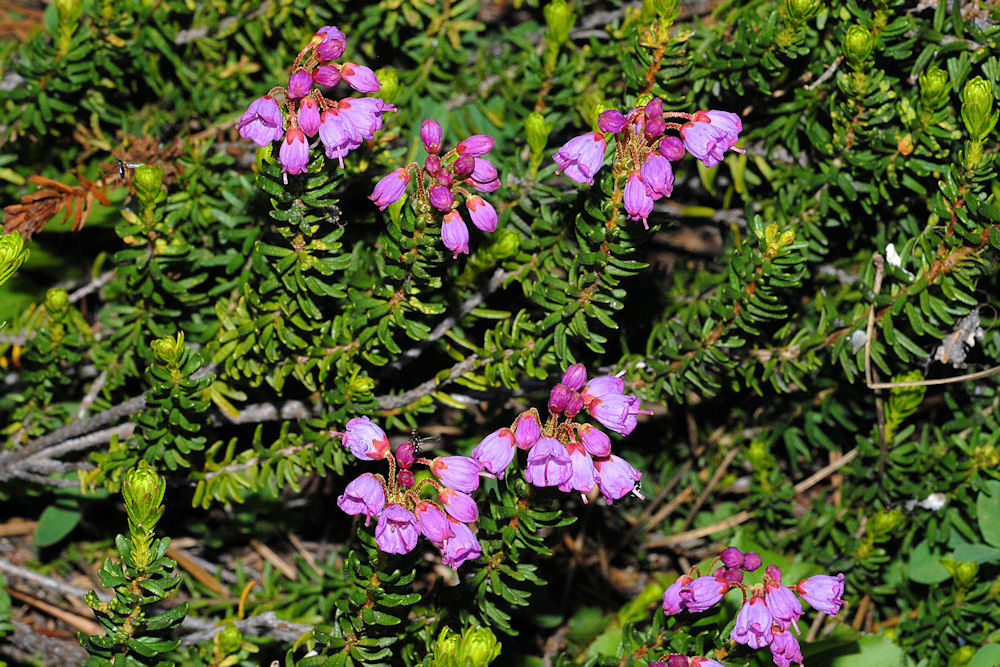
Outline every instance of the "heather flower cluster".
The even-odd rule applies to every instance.
[[[237,125],[240,135],[264,147],[280,139],[279,158],[286,185],[288,174],[304,174],[309,163],[310,143],[309,138],[318,135],[328,158],[336,158],[343,167],[343,156],[373,137],[375,132],[381,129],[383,113],[396,110],[394,106],[374,97],[346,98],[335,101],[324,96],[319,87],[333,88],[342,80],[360,93],[375,93],[382,87],[372,69],[351,62],[335,63],[346,50],[346,36],[336,26],[325,26],[316,32],[294,62],[287,87],[275,87],[264,96],[253,101]]]
[[[550,392],[547,420],[542,424],[537,410],[532,408],[519,415],[510,428],[502,428],[485,437],[470,454],[481,463],[486,471],[502,478],[515,457],[517,448],[528,452],[524,475],[529,483],[541,487],[556,487],[565,492],[579,491],[586,503],[590,493],[597,487],[609,504],[629,494],[643,498],[637,486],[642,474],[620,457],[611,453],[611,438],[595,425],[574,421],[584,411],[606,428],[624,435],[631,433],[637,423],[637,415],[652,413],[641,409],[638,397],[624,393],[624,381],[618,376],[600,376],[587,381],[586,368],[581,364],[574,364],[567,369],[560,382]]]
[[[364,515],[366,527],[376,518],[375,537],[378,548],[387,553],[404,554],[414,550],[421,534],[440,550],[444,564],[457,569],[462,563],[476,558],[483,553],[472,526],[478,518],[478,507],[470,494],[478,488],[483,465],[474,459],[461,456],[438,457],[432,460],[420,458],[417,446],[409,441],[402,443],[393,455],[386,433],[367,417],[357,417],[347,423],[346,432],[331,431],[331,436],[342,436],[342,443],[360,460],[385,460],[389,467],[388,477],[366,472],[349,483],[336,503],[348,515]],[[416,463],[428,466],[433,476],[416,483],[412,467]],[[427,488],[433,497],[423,499],[420,494]]]
[[[625,114],[613,109],[602,112],[598,119],[599,132],[589,132],[571,139],[552,156],[558,166],[557,173],[561,171],[573,181],[593,185],[594,177],[603,164],[607,145],[606,132],[616,137],[614,175],[624,177],[623,203],[630,219],[641,220],[648,230],[648,217],[658,199],[671,196],[674,182],[672,163],[679,160],[688,152],[708,167],[718,165],[727,150],[743,152],[735,146],[743,126],[737,114],[719,110],[699,111],[694,114],[664,111],[661,99],[655,98]],[[666,118],[683,118],[688,122],[668,122]],[[665,134],[669,130],[676,130],[680,136]]]
[[[745,553],[734,547],[727,547],[720,556],[722,564],[712,575],[696,576],[695,572],[682,576],[667,589],[663,598],[663,610],[666,615],[676,614],[685,609],[692,613],[703,612],[715,605],[733,588],[739,588],[743,594],[744,601],[737,615],[730,637],[733,641],[757,649],[767,646],[771,651],[774,663],[780,667],[787,667],[793,663],[802,664],[803,658],[795,633],[799,633],[797,622],[804,612],[799,597],[819,611],[835,616],[843,605],[844,575],[817,575],[804,579],[790,587],[783,585],[781,569],[772,564],[766,566],[762,583],[752,586],[743,585],[743,573],[757,570],[762,564],[761,556],[752,552]]]
[[[391,172],[378,182],[369,198],[382,210],[402,197],[413,175],[416,176],[416,209],[428,214],[435,209],[442,217],[441,237],[444,244],[456,259],[460,253],[469,254],[469,229],[457,208],[463,200],[470,219],[479,230],[490,233],[496,229],[498,220],[497,212],[491,204],[470,189],[484,193],[491,193],[500,187],[498,169],[484,156],[494,148],[494,138],[481,134],[473,135],[460,142],[455,148],[441,155],[442,127],[435,119],[428,118],[422,123],[420,135],[427,154],[422,167],[415,162]]]

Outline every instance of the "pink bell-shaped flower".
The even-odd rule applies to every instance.
[[[273,142],[281,139],[284,135],[282,114],[274,98],[266,95],[253,101],[241,118],[237,125],[240,135],[253,141],[261,146],[267,146]]]
[[[331,434],[343,436],[343,444],[358,458],[362,460],[376,460],[385,458],[390,449],[390,445],[385,432],[365,416],[354,418],[347,422],[346,433],[331,432]]]
[[[586,183],[593,186],[593,177],[603,164],[606,142],[603,134],[596,132],[591,132],[571,139],[558,150],[553,157],[558,166],[556,172],[564,172],[567,177],[578,183]]]
[[[362,93],[371,93],[376,92],[381,88],[381,84],[378,80],[373,70],[367,67],[348,62],[342,65],[340,69],[341,77],[352,87]]]
[[[419,535],[416,516],[410,511],[398,504],[392,503],[387,505],[379,517],[375,532],[376,543],[383,552],[397,554],[405,554],[412,550],[416,545]]]
[[[455,259],[460,253],[469,254],[469,232],[465,222],[456,210],[451,210],[443,215],[441,235],[445,247],[452,251]]]
[[[378,479],[372,473],[364,473],[349,483],[342,495],[338,497],[337,504],[339,508],[347,514],[352,515],[365,514],[365,526],[369,525],[370,519],[380,514],[384,508],[386,502],[384,490]]]

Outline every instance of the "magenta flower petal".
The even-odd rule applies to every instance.
[[[565,446],[570,458],[571,468],[571,473],[569,478],[559,486],[560,490],[567,492],[573,490],[581,492],[585,503],[587,500],[587,494],[596,486],[596,470],[593,460],[578,441],[571,441]]]
[[[632,220],[642,220],[644,227],[648,229],[647,219],[653,208],[654,202],[648,188],[643,182],[639,171],[634,170],[629,175],[624,191],[624,206]]]
[[[470,493],[478,488],[480,481],[479,473],[483,468],[483,463],[471,457],[461,456],[436,457],[431,466],[431,472],[446,486],[465,493]]]
[[[644,500],[644,496],[635,488],[641,477],[641,473],[620,457],[611,454],[609,457],[596,459],[594,463],[597,471],[597,481],[600,490],[609,504],[631,493]]]
[[[310,137],[316,134],[320,126],[320,117],[318,105],[316,101],[313,97],[306,97],[301,100],[297,114],[298,124],[305,134]]]
[[[458,144],[455,150],[459,156],[463,156],[468,155],[474,157],[481,156],[489,152],[494,148],[495,142],[493,138],[488,135],[481,134],[477,134],[469,137]]]
[[[445,247],[452,251],[455,259],[460,253],[469,254],[469,231],[464,221],[456,210],[452,210],[443,215],[441,235]]]
[[[442,185],[437,185],[430,188],[428,195],[431,205],[443,212],[451,210],[455,202],[454,196],[449,188]]]
[[[471,173],[471,178],[476,182],[482,184],[491,182],[498,179],[498,171],[491,161],[485,158],[473,157],[473,169]]]
[[[274,98],[266,96],[253,100],[237,125],[240,135],[253,141],[261,146],[267,146],[273,142],[281,139],[284,135],[282,114]]]
[[[529,452],[527,465],[524,473],[527,481],[536,486],[557,486],[567,481],[572,476],[572,463],[569,454],[564,446],[557,440],[551,437],[543,436],[536,443]]]
[[[526,411],[519,415],[515,422],[514,429],[515,443],[518,448],[525,450],[530,450],[535,444],[541,436],[541,427],[539,419],[534,412]]]
[[[383,488],[378,479],[372,473],[364,473],[347,485],[343,495],[338,497],[337,504],[346,514],[353,515],[366,514],[365,526],[369,524],[371,518],[379,515],[385,507],[386,500]]]
[[[482,553],[482,548],[469,526],[465,523],[449,519],[454,535],[446,540],[442,549],[442,563],[456,569],[464,562],[478,558]]]
[[[478,507],[473,499],[468,495],[451,488],[443,488],[438,495],[438,500],[445,509],[447,513],[459,521],[466,523],[470,523],[478,520]]]
[[[312,77],[309,72],[299,68],[290,76],[288,84],[288,96],[294,99],[306,96],[310,91],[313,81]]]
[[[730,634],[731,639],[739,643],[747,645],[755,649],[768,645],[772,639],[771,628],[772,630],[773,619],[764,599],[755,595],[748,599],[742,606],[737,615],[735,625]]]
[[[696,578],[686,585],[680,594],[683,599],[688,610],[693,613],[700,613],[707,610],[719,602],[725,595],[731,587],[729,581],[709,575]]]
[[[398,504],[393,503],[387,505],[379,517],[375,532],[377,545],[383,552],[397,554],[405,554],[412,550],[416,545],[419,535],[416,516],[410,511]]]
[[[369,197],[381,211],[393,203],[399,200],[402,196],[410,179],[410,175],[408,170],[401,168],[395,170],[381,179],[376,185],[372,193]]]
[[[501,428],[487,436],[472,450],[471,457],[479,461],[488,472],[502,478],[507,468],[513,460],[516,451],[514,434],[509,428]]]
[[[309,145],[304,132],[299,127],[292,127],[287,130],[279,151],[279,160],[286,174],[299,174],[306,172],[309,159]]]
[[[577,427],[577,434],[587,452],[593,456],[598,458],[610,456],[611,440],[604,432],[589,424],[584,424]]]
[[[442,510],[429,501],[421,501],[416,504],[414,511],[420,532],[433,543],[439,546],[454,534],[448,518]]]
[[[431,118],[426,118],[421,125],[420,135],[426,149],[429,154],[437,154],[440,149],[443,136],[443,131],[441,125],[435,120]]]
[[[466,199],[466,205],[469,212],[470,218],[475,226],[483,232],[491,232],[495,231],[498,220],[497,212],[491,204],[476,194]]]
[[[341,434],[343,438],[343,444],[358,458],[362,460],[376,460],[385,458],[390,449],[389,441],[384,431],[375,424],[366,416],[352,418],[347,424],[345,433]]]
[[[342,78],[352,87],[362,93],[371,93],[376,92],[381,88],[381,84],[378,80],[373,70],[367,67],[348,62],[342,65],[340,71]]]
[[[835,576],[825,575],[816,575],[800,581],[794,588],[804,600],[816,609],[832,616],[837,614],[846,601],[841,598],[844,592],[844,575],[841,573]]]
[[[556,172],[564,172],[567,177],[576,182],[593,185],[593,177],[603,164],[606,142],[603,134],[596,132],[590,132],[570,140],[559,149],[553,157],[558,166]]]
[[[641,166],[640,173],[643,182],[649,189],[654,199],[670,196],[673,188],[674,176],[670,162],[660,154],[652,152]]]

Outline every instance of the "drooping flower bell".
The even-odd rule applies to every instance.
[[[553,158],[558,165],[557,174],[561,171],[573,181],[593,185],[595,175],[602,165],[607,144],[603,134],[596,132],[591,132],[580,136],[575,137],[562,146],[555,154]]]

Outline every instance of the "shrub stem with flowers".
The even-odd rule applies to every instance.
[[[719,3],[473,2],[213,3],[55,0],[44,13],[16,10],[2,39],[0,280],[0,488],[6,512],[0,524],[0,661],[60,664],[331,667],[503,665],[729,667],[770,664],[1000,664],[996,643],[1000,495],[997,404],[1000,229],[997,182],[1000,15],[990,7],[804,0]],[[102,560],[101,588],[83,597],[76,582]],[[132,541],[120,535],[120,491],[126,494]],[[131,521],[143,502],[155,509],[156,541],[149,521]],[[156,487],[143,499],[134,471]]]

